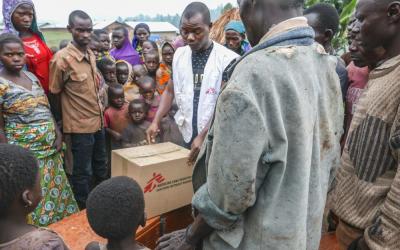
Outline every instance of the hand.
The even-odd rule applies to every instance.
[[[121,134],[115,131],[114,130],[112,134],[111,132],[111,134],[115,141],[120,141],[122,138]]]
[[[156,137],[160,132],[160,131],[158,123],[154,122],[153,122],[146,131],[147,140],[149,144],[154,144],[156,141]]]
[[[155,250],[191,250],[195,248],[189,244],[185,241],[186,233],[186,229],[182,230],[176,231],[169,234],[165,235],[162,237],[157,241],[157,246]]]
[[[204,141],[205,137],[202,135],[198,135],[194,140],[191,146],[191,150],[189,155],[188,164],[189,165],[193,165],[197,159],[198,156],[202,145]]]
[[[55,131],[56,137],[52,146],[59,152],[62,150],[63,142],[62,134],[58,128],[56,128]]]

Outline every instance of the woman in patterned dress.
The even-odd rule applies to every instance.
[[[4,34],[0,36],[0,60],[4,67],[0,72],[0,143],[6,143],[19,145],[32,151],[38,160],[40,169],[42,193],[43,193],[43,199],[37,208],[28,218],[29,222],[38,226],[46,226],[72,214],[77,212],[78,208],[63,168],[62,149],[62,136],[55,123],[51,113],[48,101],[43,89],[39,83],[37,78],[30,72],[23,70],[26,60],[22,41],[17,36],[10,34]]]

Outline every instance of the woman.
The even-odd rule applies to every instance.
[[[30,0],[3,0],[3,18],[5,26],[3,33],[11,33],[17,35],[22,39],[26,56],[26,65],[29,71],[33,73],[38,79],[46,94],[49,94],[49,63],[53,55],[53,54],[46,44],[43,35],[39,30],[38,26],[33,2]]]
[[[112,42],[114,47],[111,51],[110,53],[113,58],[115,58],[116,61],[121,60],[127,61],[129,63],[133,66],[139,64],[140,64],[140,59],[139,55],[133,48],[129,40],[129,34],[127,29],[123,27],[118,27],[113,31],[112,36]]]
[[[161,48],[162,60],[156,74],[157,86],[157,92],[161,95],[162,95],[171,77],[172,73],[172,66],[173,58],[175,51],[175,50],[172,44],[168,42],[165,42],[162,46]]]
[[[41,184],[43,199],[39,205],[29,217],[28,221],[38,226],[45,226],[58,221],[78,211],[78,208],[63,168],[63,163],[61,151],[62,147],[62,138],[61,133],[56,126],[50,110],[49,104],[46,96],[36,77],[30,72],[23,70],[26,60],[22,41],[17,36],[10,34],[2,34],[0,37],[0,60],[4,66],[0,73],[0,143],[7,143],[21,146],[32,151],[38,160],[40,171]]]
[[[140,23],[136,25],[134,31],[134,37],[132,42],[133,48],[139,53],[141,60],[142,65],[144,63],[143,50],[143,43],[148,40],[151,34],[150,29],[148,25],[144,23]]]

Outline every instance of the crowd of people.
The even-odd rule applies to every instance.
[[[61,41],[59,51],[50,50],[38,28],[35,8],[32,0],[3,0],[4,29],[0,42],[0,249],[69,249],[55,232],[44,228],[86,208],[89,224],[98,235],[108,240],[107,245],[91,242],[86,249],[148,249],[134,240],[136,230],[146,222],[144,193],[134,179],[126,177],[110,177],[112,150],[169,141],[190,149],[188,164],[193,165],[193,223],[184,229],[159,238],[157,249],[318,249],[322,231],[335,231],[340,249],[361,250],[400,249],[400,172],[398,168],[400,144],[399,118],[400,50],[400,2],[392,0],[359,0],[348,25],[348,52],[340,56],[334,49],[333,40],[339,28],[339,14],[330,4],[316,4],[304,10],[302,0],[238,0],[242,21],[232,20],[224,27],[225,45],[214,42],[209,35],[212,26],[209,9],[204,3],[194,2],[185,7],[180,24],[180,36],[174,41],[155,42],[150,40],[151,30],[145,23],[136,25],[132,42],[125,26],[117,27],[110,33],[105,30],[93,30],[92,17],[79,9],[69,15],[68,28],[72,41]]]

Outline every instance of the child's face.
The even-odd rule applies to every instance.
[[[125,36],[122,30],[115,30],[112,34],[112,40],[113,46],[117,48],[117,49],[121,49],[123,46],[125,38]]]
[[[148,31],[144,28],[139,28],[136,32],[136,36],[138,37],[139,41],[143,46],[143,42],[148,40],[148,39],[150,35]]]
[[[139,124],[144,121],[144,120],[146,117],[146,109],[144,104],[138,103],[131,103],[129,107],[129,114],[132,120],[135,124]]]
[[[116,75],[116,66],[114,65],[107,65],[104,69],[102,73],[105,81],[108,83],[115,83],[117,82]]]
[[[125,102],[124,94],[124,90],[122,88],[118,89],[112,88],[113,87],[109,88],[109,97],[110,105],[115,108],[119,109],[122,108]]]
[[[142,50],[144,54],[146,54],[151,51],[155,49],[153,47],[152,45],[149,41],[145,41],[144,43],[143,41]]]
[[[169,65],[172,65],[174,53],[174,51],[172,47],[168,45],[167,45],[163,47],[162,51],[162,55],[163,61]]]
[[[14,73],[21,71],[25,64],[25,59],[26,61],[24,49],[21,44],[12,42],[14,43],[7,43],[3,45],[3,47],[0,52],[0,60],[3,64],[5,68],[6,69],[11,72],[16,72]]]
[[[150,74],[155,74],[159,67],[160,62],[158,56],[150,54],[145,56],[145,63],[147,70]]]
[[[102,46],[102,51],[108,51],[110,48],[110,39],[108,35],[106,34],[100,34],[99,37],[100,42]]]
[[[129,77],[129,70],[128,66],[124,63],[119,63],[118,65],[117,63],[116,71],[118,83],[122,85],[126,83],[128,81]]]
[[[155,91],[155,89],[153,83],[149,82],[148,82],[141,84],[140,89],[139,88],[140,93],[146,101],[152,101],[154,97]]]
[[[145,68],[141,65],[137,65],[133,67],[133,76],[134,74],[133,78],[135,79],[133,79],[136,84],[138,80],[141,77],[146,75],[147,73]]]
[[[92,40],[89,45],[89,47],[92,51],[96,57],[97,58],[99,54],[99,53],[101,50],[101,44],[99,42]]]

